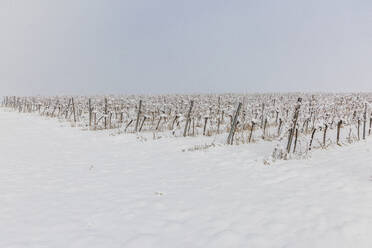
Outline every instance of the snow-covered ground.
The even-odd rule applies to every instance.
[[[341,147],[332,147],[328,150],[316,150],[308,160],[278,161],[271,165],[263,165],[263,158],[272,152],[273,144],[268,142],[235,146],[217,145],[223,141],[215,141],[216,146],[196,151],[186,151],[198,145],[212,144],[214,137],[184,138],[164,138],[153,140],[151,133],[138,137],[132,134],[110,135],[104,132],[91,132],[69,127],[68,124],[30,114],[21,114],[0,110],[0,247],[48,247],[75,248],[164,247],[230,247],[372,247],[372,139]]]

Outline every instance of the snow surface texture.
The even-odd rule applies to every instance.
[[[105,248],[128,247],[144,248],[149,247],[320,247],[372,247],[372,139],[346,146],[314,151],[311,158],[307,160],[278,161],[271,165],[263,165],[263,159],[273,148],[269,142],[236,146],[217,145],[197,151],[186,151],[197,145],[211,144],[213,137],[164,138],[153,140],[151,136],[141,138],[128,134],[112,136],[105,132],[94,132],[68,127],[68,124],[30,114],[20,114],[0,109],[0,247],[49,247]]]

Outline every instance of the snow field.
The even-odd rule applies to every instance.
[[[111,135],[106,132],[90,132],[68,126],[68,124],[30,114],[20,114],[0,109],[0,247],[88,247],[92,248],[99,247],[254,247],[372,247],[372,210],[372,141],[368,140],[341,147],[334,146],[326,150],[315,150],[310,159],[282,161],[269,165],[263,165],[263,159],[273,151],[274,142],[263,142],[234,146],[222,145],[226,137],[186,137],[152,139],[152,134],[141,134],[140,138],[133,134]],[[209,144],[213,142],[217,145],[197,151],[182,151],[199,145]]]

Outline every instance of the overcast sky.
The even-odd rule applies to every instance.
[[[321,0],[317,1],[299,0],[243,0],[239,1],[227,0],[43,0],[0,0],[0,95],[37,95],[74,94],[189,93],[301,91],[372,91],[372,0]]]

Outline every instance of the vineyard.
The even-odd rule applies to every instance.
[[[25,97],[7,96],[3,98],[2,106],[21,113],[35,113],[50,118],[56,118],[81,129],[95,131],[106,130],[115,130],[117,134],[134,133],[152,133],[155,139],[161,135],[180,137],[213,136],[222,138],[225,144],[234,145],[264,141],[275,142],[275,148],[271,156],[272,160],[307,156],[312,149],[324,149],[333,145],[341,146],[362,140],[371,134],[372,121],[370,104],[372,100],[372,95],[367,93],[341,94],[317,94],[289,93],[287,94],[250,94],[244,95],[234,94],[212,95],[169,95],[149,96],[145,95],[117,96],[91,96]]]

